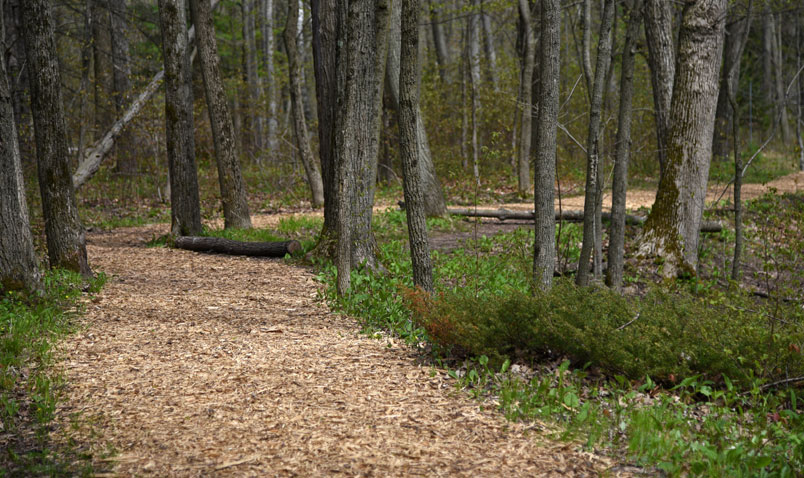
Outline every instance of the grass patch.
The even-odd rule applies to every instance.
[[[745,183],[765,184],[780,177],[796,172],[798,168],[797,161],[793,156],[775,152],[763,152],[758,155],[746,171],[743,181]],[[713,156],[710,168],[709,180],[718,183],[727,183],[732,181],[734,177],[734,162]],[[743,165],[747,162],[755,152],[757,147],[753,146],[742,153]]]
[[[41,295],[29,295],[16,292],[5,292],[0,295],[0,422],[4,431],[12,436],[0,456],[0,476],[70,476],[91,474],[89,456],[73,449],[54,448],[50,445],[48,434],[53,427],[52,423],[63,379],[50,370],[53,360],[53,346],[60,338],[74,330],[71,318],[79,311],[82,292],[95,293],[102,287],[106,277],[102,274],[88,284],[77,274],[64,271],[49,271],[43,278],[45,292]]]

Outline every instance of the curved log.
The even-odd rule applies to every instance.
[[[184,236],[176,238],[174,244],[177,248],[199,252],[212,252],[233,255],[240,255],[260,257],[283,257],[287,254],[293,254],[302,250],[301,244],[297,241],[293,240],[278,242],[244,242],[215,237]]]

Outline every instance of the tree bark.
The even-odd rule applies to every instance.
[[[726,26],[724,45],[724,55],[716,113],[715,128],[713,139],[713,155],[718,158],[728,159],[730,149],[728,140],[731,133],[731,126],[733,114],[727,91],[732,88],[736,93],[737,87],[736,78],[739,78],[742,57],[741,42],[744,31],[749,27],[746,17],[738,18],[732,17],[730,22]]]
[[[518,191],[520,196],[526,196],[530,189],[530,165],[533,109],[532,86],[534,70],[534,61],[535,41],[531,16],[530,7],[528,0],[519,0],[519,11],[520,21],[523,28],[523,41],[520,62],[520,82],[518,108],[520,112],[520,125],[519,138],[517,152]]]
[[[163,54],[165,65],[165,118],[171,204],[171,234],[175,236],[198,235],[202,230],[198,183],[195,156],[193,108],[192,74],[189,50],[189,40],[187,35],[184,0],[159,0],[159,10],[162,35]]]
[[[539,106],[537,121],[536,151],[534,169],[534,203],[535,219],[534,258],[533,271],[535,284],[545,290],[551,287],[556,260],[554,198],[554,186],[556,178],[557,120],[559,105],[561,0],[541,0],[541,38],[540,61]]]
[[[583,240],[576,283],[581,286],[585,286],[589,284],[588,271],[588,265],[595,245],[597,202],[598,188],[602,187],[599,181],[599,141],[603,92],[608,66],[611,59],[611,30],[615,5],[613,0],[606,0],[601,22],[595,72],[590,107],[590,117],[587,144],[587,156],[586,185],[584,207],[585,215],[583,231]],[[595,275],[600,270],[596,266]]]
[[[421,185],[425,200],[425,214],[429,217],[443,216],[446,212],[446,204],[441,186],[436,175],[435,168],[432,158],[427,134],[420,109],[415,116],[417,137],[419,144],[416,149],[419,156],[417,163],[422,177]],[[400,97],[400,82],[401,28],[401,0],[398,0],[391,5],[390,24],[388,36],[388,51],[385,80],[393,108],[398,112]]]
[[[306,173],[308,184],[311,190],[312,199],[311,201],[314,208],[323,207],[324,201],[323,184],[320,169],[313,153],[307,133],[307,126],[305,120],[302,93],[301,64],[300,66],[297,49],[298,25],[300,5],[300,0],[288,0],[288,13],[286,25],[284,32],[284,39],[288,57],[289,88],[295,136],[300,158]]]
[[[664,257],[663,275],[667,277],[694,274],[697,268],[699,229],[703,211],[711,154],[711,147],[723,40],[726,0],[698,0],[685,5],[679,40],[678,66],[670,115],[671,128],[667,139],[668,151],[666,170],[660,182],[656,201],[646,222],[641,239],[640,254]]]
[[[429,0],[429,5],[430,21],[432,28],[433,41],[435,48],[436,58],[439,69],[439,74],[441,81],[445,84],[449,82],[447,72],[449,61],[449,54],[440,14],[440,0]]]
[[[275,89],[275,78],[273,58],[274,56],[273,19],[273,0],[259,0],[261,39],[260,45],[262,54],[262,65],[264,78],[263,82],[263,95],[265,99],[267,111],[267,116],[265,124],[267,148],[273,154],[277,149],[277,107]]]
[[[110,14],[107,0],[92,0],[92,32],[93,42],[95,123],[96,134],[104,130],[114,123],[115,112],[113,99],[114,95],[114,86],[110,21]]]
[[[229,110],[220,72],[219,60],[209,0],[190,0],[193,22],[197,29],[196,43],[198,48],[201,68],[204,81],[208,110],[213,137],[224,215],[225,228],[251,228],[251,223],[245,188],[235,148],[234,131],[231,114]]]
[[[799,169],[804,172],[804,138],[801,127],[804,117],[802,114],[804,111],[803,105],[804,101],[804,76],[800,74],[798,79],[797,98],[796,104],[797,108],[796,134],[799,150]],[[800,71],[802,67],[802,35],[802,28],[801,10],[796,16],[796,47],[797,71]]]
[[[131,74],[129,44],[127,36],[128,25],[126,0],[108,0],[108,5],[110,17],[111,58],[114,106],[116,121],[124,114],[129,101],[131,87],[130,78]],[[123,130],[117,143],[116,154],[116,171],[125,175],[133,175],[137,169],[136,141],[132,130]]]
[[[287,254],[293,254],[302,250],[302,246],[299,242],[294,240],[277,242],[250,242],[236,241],[223,238],[211,237],[184,236],[176,238],[174,244],[177,248],[199,252],[209,252],[233,255],[241,255],[257,257],[283,257]]]
[[[37,166],[50,265],[79,272],[86,277],[92,274],[87,259],[85,233],[79,218],[68,163],[68,147],[63,109],[59,67],[54,36],[54,26],[48,0],[29,0],[22,4],[23,31],[31,89],[31,110],[33,115],[36,144]]]
[[[634,90],[633,80],[634,72],[634,60],[641,23],[642,0],[633,0],[629,5],[627,30],[623,49],[620,85],[620,100],[618,116],[618,128],[616,140],[615,167],[613,175],[611,221],[609,233],[608,264],[606,275],[606,285],[618,291],[622,288],[624,261],[624,234],[626,219],[626,202],[628,167],[631,145],[631,134],[632,102]]]
[[[432,293],[434,287],[432,273],[432,264],[428,239],[424,207],[425,199],[422,189],[422,180],[418,163],[421,155],[418,151],[419,143],[417,117],[419,113],[418,100],[419,56],[418,52],[419,20],[419,0],[402,0],[401,25],[401,45],[399,87],[400,102],[398,112],[400,135],[400,145],[404,182],[404,195],[407,206],[407,219],[414,285]]]
[[[491,25],[491,18],[489,14],[485,12],[484,5],[484,1],[480,0],[480,8],[481,24],[483,32],[483,39],[484,51],[486,58],[486,63],[488,80],[491,84],[494,90],[498,91],[499,83],[496,64],[496,52],[494,42],[493,31]]]
[[[657,153],[660,169],[660,178],[663,176],[667,159],[667,148],[666,141],[670,125],[669,116],[673,92],[676,65],[675,52],[672,30],[672,19],[671,2],[664,0],[645,0],[644,18],[646,42],[648,47],[648,58],[654,102],[654,111],[657,142]]]
[[[778,18],[775,23],[775,39],[773,53],[774,79],[775,95],[775,109],[776,113],[774,116],[780,124],[779,124],[782,135],[782,143],[788,148],[792,140],[792,132],[790,127],[786,103],[787,99],[784,84],[784,70],[783,39],[784,25],[782,13],[778,13]]]
[[[12,100],[5,63],[5,53],[0,58],[0,171],[4,172],[0,177],[0,292],[10,290],[20,290],[35,291],[40,288],[40,276],[31,233],[28,210],[25,195],[20,153],[14,117]],[[6,52],[6,45],[4,31],[4,12],[0,4],[0,44]]]
[[[469,74],[471,94],[471,134],[472,156],[473,174],[477,185],[480,186],[480,175],[479,171],[480,153],[480,147],[478,138],[479,108],[480,110],[479,95],[479,89],[481,76],[480,71],[480,15],[479,10],[480,0],[473,0],[475,11],[469,16],[468,21],[469,56],[468,60],[469,64]]]
[[[262,93],[262,87],[257,69],[256,15],[255,0],[242,0],[241,6],[243,19],[244,60],[246,83],[247,87],[246,92],[248,108],[246,108],[248,119],[246,123],[252,126],[249,136],[249,142],[252,146],[252,153],[259,159],[263,146],[263,129],[264,119],[260,108],[255,106],[259,104]]]

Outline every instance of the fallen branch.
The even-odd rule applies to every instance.
[[[483,217],[496,218],[502,221],[509,219],[518,220],[534,220],[534,215],[533,211],[514,211],[502,208],[494,210],[486,209],[460,208],[449,208],[448,211],[451,214],[473,217]],[[583,211],[575,210],[556,212],[555,219],[571,222],[582,222],[584,215]],[[701,232],[721,232],[722,226],[719,222],[713,221],[703,221],[701,224]],[[646,217],[626,214],[626,224],[633,225],[641,225],[646,221]],[[601,217],[605,220],[611,220],[611,213],[607,212],[603,212]]]
[[[245,242],[213,237],[183,236],[177,238],[174,243],[177,248],[199,252],[212,252],[233,255],[240,255],[260,257],[283,257],[287,254],[293,254],[302,250],[301,244],[294,240],[278,242]]]

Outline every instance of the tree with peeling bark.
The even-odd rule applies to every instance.
[[[196,41],[205,89],[207,106],[211,126],[223,207],[225,228],[251,228],[251,222],[244,183],[235,147],[235,136],[233,124],[221,77],[217,47],[212,19],[210,0],[190,0],[190,8],[194,24],[197,30]]]
[[[40,275],[34,248],[24,188],[24,182],[21,165],[21,161],[10,90],[8,82],[4,54],[0,58],[0,171],[4,172],[0,178],[0,292],[11,290],[21,290],[34,291],[40,289]],[[4,33],[4,12],[0,5],[0,44],[5,48]]]
[[[667,136],[667,163],[658,188],[656,201],[644,226],[640,240],[640,253],[664,259],[662,274],[666,277],[695,274],[697,268],[699,229],[703,211],[711,154],[711,149],[718,89],[718,76],[720,69],[726,6],[726,0],[698,0],[685,3],[679,35],[678,64],[669,119],[670,129]]]
[[[539,109],[537,117],[534,172],[534,215],[535,221],[534,260],[533,271],[535,284],[544,290],[551,288],[556,259],[554,199],[554,186],[556,178],[557,129],[559,105],[561,0],[541,0],[541,43],[540,56]]]
[[[606,273],[606,284],[611,288],[619,291],[622,287],[624,262],[624,248],[626,213],[626,199],[628,175],[628,165],[631,147],[631,134],[632,104],[634,89],[634,59],[642,17],[642,0],[633,0],[628,2],[628,16],[625,43],[623,48],[620,87],[620,100],[618,116],[618,129],[616,139],[616,149],[612,188],[611,224],[609,233],[608,266]]]
[[[159,0],[159,9],[165,70],[165,119],[171,203],[171,234],[175,236],[193,236],[200,235],[202,231],[198,183],[196,166],[193,118],[193,101],[189,47],[189,40],[187,35],[184,0]]]
[[[287,20],[283,36],[288,57],[288,68],[291,111],[298,153],[306,174],[311,193],[313,207],[317,208],[323,206],[324,200],[323,184],[319,166],[313,154],[309,139],[307,135],[307,126],[304,113],[302,90],[301,67],[297,50],[297,44],[300,4],[300,0],[289,0]]]
[[[596,222],[598,189],[602,187],[599,180],[599,141],[603,92],[611,54],[611,31],[614,14],[614,0],[605,0],[603,16],[601,23],[595,71],[591,94],[588,136],[586,148],[587,152],[586,184],[584,206],[583,240],[575,283],[582,286],[589,285],[589,265],[593,249],[600,250],[596,245]],[[599,278],[599,268],[595,267],[595,277]]]
[[[402,0],[401,23],[401,49],[399,83],[400,97],[398,112],[400,135],[400,144],[404,181],[404,195],[407,213],[407,218],[414,284],[426,291],[432,292],[434,288],[432,273],[432,267],[424,208],[425,203],[418,163],[420,155],[417,150],[419,143],[417,134],[419,61],[418,57],[419,15],[419,0]]]
[[[85,276],[92,274],[87,258],[85,233],[79,217],[68,162],[68,145],[62,99],[59,64],[56,54],[54,24],[48,0],[31,0],[22,3],[23,35],[28,65],[31,93],[31,111],[33,116],[38,174],[50,266],[76,271]]]

